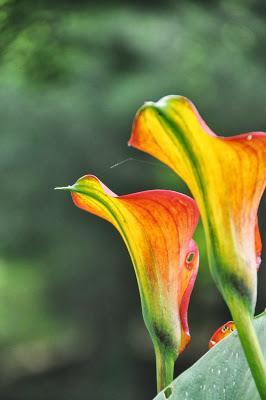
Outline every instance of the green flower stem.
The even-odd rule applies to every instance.
[[[168,350],[162,347],[156,346],[155,349],[156,361],[157,383],[157,390],[158,394],[161,391],[173,381],[174,369],[175,358],[173,354]]]
[[[258,390],[260,394],[262,400],[266,400],[266,363],[263,355],[261,349],[253,324],[252,318],[246,307],[242,303],[234,301],[231,305],[231,312],[238,331],[239,337],[247,359],[249,366]]]

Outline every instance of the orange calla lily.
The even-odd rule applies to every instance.
[[[189,197],[173,191],[161,190],[152,190],[122,196],[118,196],[111,191],[95,176],[88,175],[81,178],[73,185],[62,189],[70,191],[75,205],[82,209],[98,216],[113,224],[123,238],[133,262],[139,289],[144,319],[155,348],[158,371],[158,389],[161,389],[172,381],[174,361],[187,345],[190,339],[187,318],[187,313],[190,296],[197,274],[199,259],[196,243],[191,239],[198,221],[198,211],[194,200]]]
[[[233,321],[228,321],[215,331],[210,340],[208,345],[209,349],[216,345],[217,343],[229,335],[236,329],[235,325]]]
[[[239,335],[259,390],[266,398],[266,366],[257,341],[251,319],[253,315],[256,301],[258,256],[261,244],[258,229],[256,225],[258,206],[266,184],[266,132],[255,132],[229,137],[216,136],[206,124],[200,116],[192,102],[181,96],[167,96],[156,102],[145,103],[136,116],[129,144],[156,157],[175,171],[188,185],[199,207],[205,232],[210,268],[215,281],[229,306],[238,330]],[[254,363],[255,353],[257,358]]]

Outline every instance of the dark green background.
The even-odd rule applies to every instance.
[[[129,257],[120,237],[109,224],[74,207],[68,193],[53,192],[53,187],[71,184],[86,172],[95,174],[114,191],[120,194],[154,188],[168,188],[188,193],[184,184],[162,164],[127,146],[134,114],[144,101],[157,99],[168,94],[182,94],[192,99],[210,127],[219,134],[227,135],[265,129],[265,24],[266,3],[253,0],[225,1],[74,1],[0,0],[0,161],[1,189],[0,230],[0,400],[132,400],[151,399],[155,393],[155,367],[153,351],[142,320],[135,277]],[[227,310],[209,275],[203,233],[200,226],[196,235],[201,252],[200,272],[191,301],[189,315],[192,343],[176,363],[176,374],[180,373],[206,352],[208,340],[217,327],[230,318]],[[258,312],[262,311],[266,302],[266,273],[262,264],[259,276]],[[260,227],[265,239],[265,226],[261,208]],[[134,158],[112,169],[114,164],[129,158]]]

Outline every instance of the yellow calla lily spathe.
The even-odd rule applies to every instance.
[[[257,292],[257,269],[259,262],[258,256],[260,243],[260,237],[256,226],[258,206],[266,184],[266,133],[262,132],[249,133],[227,138],[219,136],[212,132],[200,116],[192,102],[181,96],[167,96],[155,103],[151,102],[145,103],[136,115],[129,144],[154,156],[174,170],[188,185],[199,207],[205,232],[210,268],[215,281],[229,306],[260,393],[266,396],[266,367],[254,331],[251,320],[255,307]],[[258,354],[255,362],[254,354]]]
[[[187,313],[189,301],[198,270],[199,258],[197,247],[192,237],[198,221],[198,210],[194,200],[189,197],[173,191],[161,190],[154,190],[135,193],[123,196],[118,196],[111,191],[97,178],[91,175],[86,175],[78,180],[74,185],[59,189],[71,191],[72,198],[76,206],[100,217],[113,224],[123,238],[133,262],[139,289],[144,320],[153,342],[156,355],[158,391],[162,389],[172,381],[174,363],[179,354],[183,351],[190,339],[187,318]]]

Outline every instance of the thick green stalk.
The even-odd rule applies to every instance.
[[[158,394],[161,391],[173,381],[174,369],[175,358],[173,354],[168,350],[162,347],[156,346],[155,348],[156,362],[157,384],[157,390]]]
[[[230,307],[233,318],[236,325],[241,343],[252,374],[256,385],[259,392],[262,400],[266,400],[266,364],[253,324],[252,318],[247,309],[244,305],[239,302],[238,304],[234,303]]]

